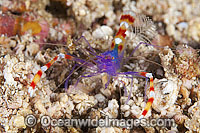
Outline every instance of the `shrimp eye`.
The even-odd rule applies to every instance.
[[[114,59],[114,57],[111,58]]]

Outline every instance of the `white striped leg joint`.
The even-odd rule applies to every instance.
[[[149,78],[152,78],[153,77],[152,73],[146,73],[146,75],[145,76]]]
[[[124,24],[127,30],[129,26],[129,24],[127,22],[123,21],[120,23],[120,27],[121,26]]]
[[[119,38],[115,38],[115,43],[117,44],[119,44],[123,41]]]
[[[65,54],[61,53],[58,55],[60,58],[65,58]]]
[[[143,115],[139,115],[141,116],[137,119],[143,119],[145,117]],[[142,110],[142,112],[143,112],[143,111]]]
[[[36,89],[34,89],[30,86],[28,90],[28,92],[30,95],[30,97],[33,97],[34,93],[35,93]]]
[[[56,60],[59,60],[63,58],[65,58],[65,54],[61,53],[59,54],[58,55],[58,59]]]
[[[155,98],[155,94],[154,91],[150,91],[150,92],[149,96]]]
[[[42,72],[44,72],[48,69],[47,66],[42,66],[41,68]]]

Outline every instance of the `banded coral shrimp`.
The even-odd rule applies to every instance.
[[[95,71],[96,72],[85,72],[77,79],[76,86],[82,78],[92,77],[98,75],[102,73],[106,73],[108,76],[107,82],[105,84],[105,88],[107,88],[110,82],[112,77],[123,76],[126,78],[132,79],[131,80],[131,87],[133,83],[133,76],[145,78],[147,83],[148,78],[149,80],[150,78],[150,96],[144,109],[141,114],[139,118],[143,118],[147,113],[150,109],[155,97],[153,81],[153,77],[152,73],[144,72],[135,72],[131,71],[127,72],[121,72],[119,71],[121,67],[124,56],[125,48],[126,50],[125,43],[126,39],[124,38],[127,36],[126,32],[130,26],[134,25],[138,18],[137,17],[135,13],[131,11],[125,11],[122,15],[120,19],[120,27],[111,44],[110,49],[110,50],[105,52],[98,55],[95,51],[91,46],[90,43],[87,43],[89,48],[89,53],[95,57],[91,58],[87,61],[83,59],[78,58],[69,54],[65,54],[61,53],[54,57],[50,62],[43,66],[41,68],[36,74],[33,79],[28,90],[30,96],[34,96],[35,88],[43,73],[49,69],[52,64],[61,59],[65,59],[70,60],[77,62],[81,64],[78,68],[82,67],[86,67],[91,69]],[[139,46],[144,45],[155,46],[144,42],[140,42],[135,48],[129,56],[133,56],[131,55],[137,50]],[[145,31],[148,26],[144,27],[140,27],[140,29],[135,28],[136,32],[137,30],[141,31],[141,36],[145,39],[145,34],[143,33],[142,32]],[[65,85],[67,89],[68,82],[69,78],[72,74],[77,66],[76,64],[72,69],[69,75],[66,80]],[[131,93],[129,93],[127,101],[130,99]],[[87,42],[87,41],[83,36],[79,39],[83,39]],[[125,75],[130,75],[128,76],[124,76]],[[152,33],[147,33],[150,34]]]

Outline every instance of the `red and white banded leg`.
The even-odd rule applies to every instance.
[[[140,75],[147,77],[150,79],[150,95],[148,96],[150,96],[143,111],[142,112],[141,116],[138,118],[140,119],[145,117],[147,113],[150,109],[155,98],[155,95],[153,81],[153,77],[152,73],[141,72]]]
[[[74,58],[74,57],[71,56],[67,54],[59,53],[61,54],[59,54],[56,56],[45,65],[41,67],[41,69],[37,72],[32,81],[28,90],[29,95],[32,97],[35,91],[35,87],[38,82],[40,79],[43,73],[50,68],[50,66],[58,60],[62,58],[68,59],[70,60]]]

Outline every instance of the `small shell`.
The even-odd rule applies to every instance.
[[[172,80],[162,79],[160,80],[156,79],[154,80],[155,88],[154,86],[155,90],[155,99],[152,106],[154,110],[155,109],[158,112],[160,112],[167,109],[173,105],[174,105],[175,102],[177,98],[179,91],[180,88],[177,80],[175,78],[172,82]]]

